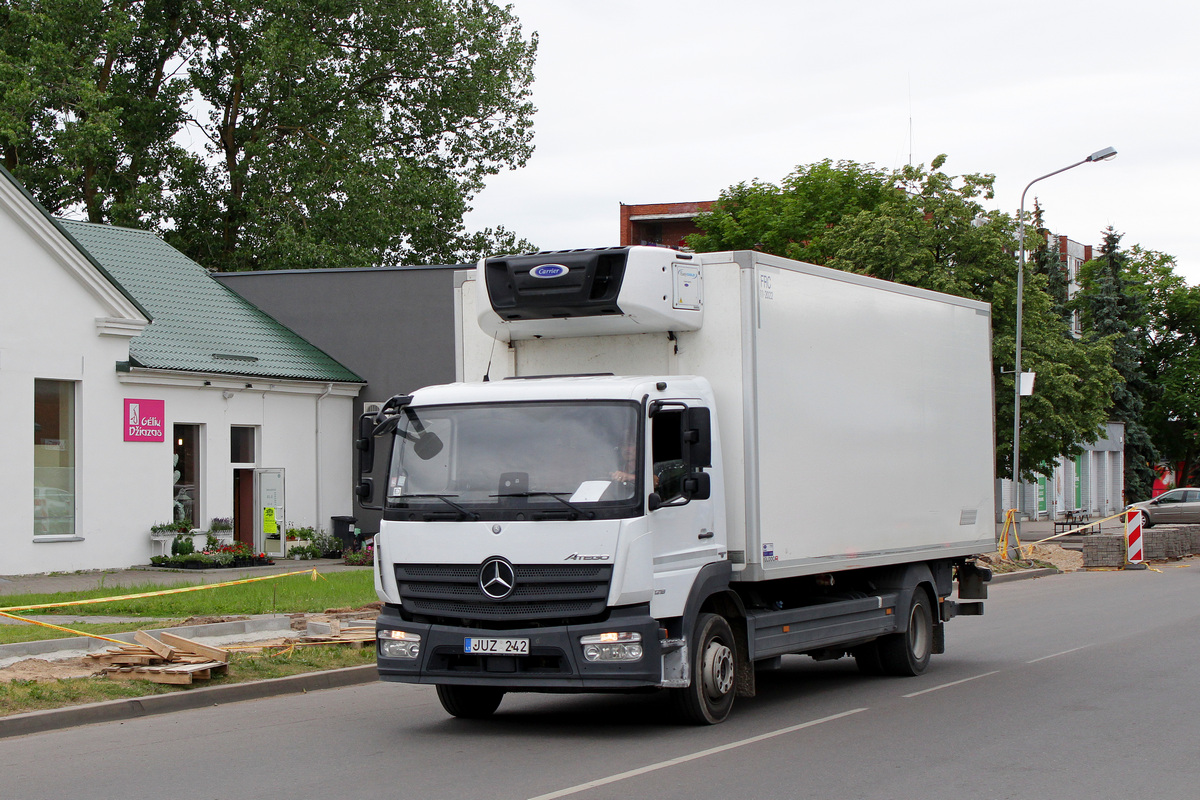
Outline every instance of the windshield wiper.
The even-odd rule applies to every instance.
[[[595,512],[591,511],[585,510],[567,500],[563,499],[562,495],[570,494],[567,492],[526,491],[498,494],[488,496],[493,498],[510,497],[521,497],[525,498],[536,497],[548,497],[552,498],[573,511],[590,519],[595,518]]]
[[[396,500],[421,499],[437,498],[458,512],[463,518],[473,520],[479,520],[479,514],[470,511],[464,507],[450,499],[458,495],[452,495],[428,493],[429,494],[410,494],[402,495]]]

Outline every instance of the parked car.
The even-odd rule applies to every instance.
[[[1149,528],[1156,524],[1185,523],[1200,524],[1200,488],[1184,487],[1171,490],[1151,500],[1134,503],[1127,506],[1126,510],[1142,510],[1145,528]]]

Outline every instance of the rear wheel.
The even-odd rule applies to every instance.
[[[677,707],[684,719],[695,724],[717,724],[729,715],[736,692],[736,660],[734,635],[728,622],[719,615],[707,613],[699,616],[691,643],[691,685],[685,688],[672,690]]]
[[[878,651],[883,670],[888,674],[900,676],[914,676],[922,674],[927,668],[932,653],[933,635],[933,618],[929,597],[923,589],[919,588],[914,593],[909,607],[907,631],[882,637],[878,641]]]
[[[491,716],[497,709],[504,695],[504,690],[489,687],[450,685],[440,685],[436,687],[439,700],[446,711],[454,717],[469,719],[481,719]]]

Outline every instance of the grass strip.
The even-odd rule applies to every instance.
[[[43,609],[36,613],[83,614],[101,616],[137,616],[151,618],[185,618],[193,616],[228,616],[275,613],[321,612],[331,608],[357,608],[376,600],[372,569],[338,571],[321,576],[315,581],[308,575],[296,575],[276,580],[181,594],[117,601],[64,609]],[[150,583],[125,586],[112,586],[71,593],[0,595],[0,608],[109,597],[201,585],[199,581],[185,582],[166,586]]]
[[[0,716],[119,699],[135,698],[188,690],[192,688],[240,683],[374,663],[376,657],[372,646],[355,648],[340,643],[321,647],[301,647],[274,655],[234,652],[230,654],[228,673],[208,680],[199,680],[191,687],[158,684],[147,681],[120,681],[99,677],[62,679],[46,682],[18,680],[0,684]]]

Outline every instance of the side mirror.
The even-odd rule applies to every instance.
[[[358,468],[360,475],[372,473],[374,464],[374,439],[373,432],[375,425],[374,420],[375,414],[362,414],[359,419],[359,436],[356,442],[356,447],[359,452],[358,461]]]
[[[689,407],[684,411],[683,426],[683,457],[690,469],[697,469],[711,467],[711,431],[710,410],[705,407]]]

